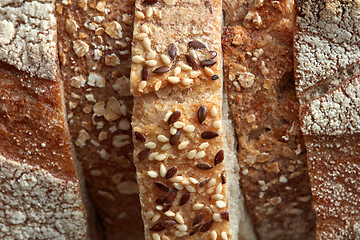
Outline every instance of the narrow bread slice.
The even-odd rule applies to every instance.
[[[82,199],[78,177],[75,166],[68,134],[63,97],[62,83],[59,78],[56,44],[56,22],[54,16],[55,1],[12,1],[1,1],[0,8],[0,145],[0,239],[88,239],[86,214]]]
[[[136,3],[131,80],[131,90],[135,97],[133,120],[134,142],[135,146],[134,159],[136,165],[143,219],[145,224],[145,238],[157,240],[176,239],[238,239],[237,228],[230,230],[229,221],[235,213],[231,212],[227,191],[228,179],[234,180],[226,170],[226,164],[230,164],[226,158],[223,132],[222,109],[221,20],[222,5],[220,0],[204,1],[197,0],[173,1],[160,1],[138,0]],[[235,215],[233,225],[238,225]],[[239,192],[239,188],[232,189]]]
[[[315,234],[315,217],[312,211],[312,201],[309,178],[307,172],[304,140],[300,132],[300,127],[298,117],[298,102],[295,95],[295,86],[293,80],[293,58],[292,51],[293,11],[287,7],[290,1],[261,1],[261,4],[250,10],[246,16],[257,16],[265,21],[261,24],[246,17],[240,26],[229,27],[224,29],[223,39],[224,71],[225,87],[227,91],[230,108],[235,124],[239,147],[240,180],[245,199],[246,205],[257,235],[259,239],[313,239]],[[271,13],[279,13],[271,20]]]
[[[131,59],[131,44],[133,28],[134,8],[134,0],[118,1],[91,1],[73,0],[73,1],[57,1],[57,13],[59,40],[59,54],[61,62],[61,72],[63,79],[70,132],[77,156],[82,165],[87,182],[90,196],[94,203],[104,229],[106,239],[143,239],[143,226],[140,214],[140,206],[134,166],[132,158],[133,148],[130,123],[133,105],[133,99],[129,90],[129,82]]]
[[[360,221],[359,208],[360,204],[359,181],[359,136],[360,130],[358,125],[359,117],[359,76],[353,76],[358,73],[359,51],[359,34],[358,30],[360,13],[360,9],[357,1],[339,1],[296,1],[297,9],[295,40],[295,71],[297,91],[300,101],[300,119],[308,153],[307,155],[314,202],[314,210],[317,217],[317,239],[360,239]]]

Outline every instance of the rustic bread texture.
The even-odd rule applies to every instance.
[[[239,145],[240,180],[246,204],[256,232],[259,239],[314,239],[315,218],[312,212],[310,184],[307,173],[304,141],[301,135],[298,117],[298,102],[295,95],[295,88],[292,75],[293,68],[292,39],[293,12],[291,6],[291,1],[262,1],[259,5],[250,10],[246,16],[258,16],[258,21],[250,21],[252,18],[245,18],[241,26],[225,28],[223,36],[223,44],[225,84],[231,110],[235,124]]]
[[[295,42],[295,72],[297,88],[297,93],[301,101],[300,110],[300,115],[308,153],[309,172],[314,200],[314,210],[317,217],[317,239],[360,239],[359,225],[360,220],[359,209],[360,204],[358,179],[360,162],[358,149],[359,143],[358,113],[359,103],[359,77],[352,77],[358,73],[359,47],[359,23],[360,9],[357,1],[297,1],[297,10]]]
[[[237,234],[230,236],[228,217],[229,204],[227,195],[225,170],[222,113],[222,77],[220,53],[221,49],[221,1],[186,0],[148,1],[137,0],[136,5],[133,50],[133,62],[131,76],[131,89],[135,97],[133,123],[135,149],[134,156],[138,179],[146,239],[162,240],[171,239],[237,239]],[[214,51],[210,57],[210,51]]]
[[[73,1],[57,1],[57,11],[59,42],[59,54],[61,62],[61,72],[63,77],[70,132],[78,158],[81,162],[91,198],[94,202],[105,231],[106,239],[143,239],[142,224],[140,214],[140,206],[133,162],[133,148],[130,123],[133,105],[133,101],[129,89],[129,81],[131,58],[131,46],[133,23],[134,1],[95,1],[73,0]]]

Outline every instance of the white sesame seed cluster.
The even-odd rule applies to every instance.
[[[221,23],[221,1],[182,1],[170,0],[166,1],[136,0],[134,39],[132,54],[131,90],[135,97],[133,121],[134,141],[135,146],[134,159],[136,166],[145,227],[145,238],[159,240],[182,238],[201,239],[230,239],[228,201],[227,197],[221,111],[222,105],[221,70],[220,57],[221,47],[220,43]]]
[[[359,104],[359,89],[358,64],[353,64],[359,61],[359,41],[360,35],[358,30],[360,11],[357,1],[304,1],[298,4],[299,13],[296,19],[297,30],[295,34],[296,66],[295,71],[297,90],[300,100],[300,116],[302,123],[302,131],[305,136],[310,178],[312,182],[312,192],[315,200],[314,205],[314,210],[317,217],[317,239],[360,239],[359,229],[360,215],[358,210],[360,205],[359,184],[357,180],[359,175],[359,154],[358,150],[359,142],[358,112]]]

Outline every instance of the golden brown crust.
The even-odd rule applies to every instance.
[[[136,182],[135,169],[132,162],[133,149],[130,123],[133,105],[133,101],[129,89],[129,81],[131,57],[131,45],[133,22],[134,1],[98,1],[75,0],[71,1],[57,1],[57,11],[59,43],[59,54],[61,62],[61,72],[63,77],[70,132],[78,158],[82,164],[90,195],[95,204],[96,209],[100,217],[107,239],[142,239],[143,237],[140,213],[140,207]]]
[[[298,104],[295,94],[295,88],[292,77],[293,64],[292,49],[292,21],[290,9],[275,17],[273,25],[253,27],[243,23],[244,27],[238,26],[224,29],[223,41],[225,84],[239,142],[240,180],[249,213],[253,221],[254,227],[259,239],[314,239],[315,218],[312,213],[310,185],[307,173],[304,141],[301,135],[298,117]],[[280,1],[277,6],[272,6],[270,1],[263,1],[263,9],[259,11],[259,15],[274,8],[275,13],[278,6],[287,5],[289,1]]]

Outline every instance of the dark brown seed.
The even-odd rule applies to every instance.
[[[187,203],[190,199],[190,194],[191,193],[187,192],[181,197],[179,204],[181,206]]]
[[[210,51],[206,53],[205,56],[206,59],[213,59],[217,56],[217,52],[215,51]]]
[[[188,44],[188,46],[189,48],[200,49],[206,48],[206,46],[202,43],[200,41],[194,40],[192,42],[191,40]]]
[[[171,136],[169,141],[171,145],[176,145],[179,141],[181,133],[181,131],[179,128],[176,133],[174,133],[176,134]]]
[[[172,178],[177,172],[177,167],[176,166],[171,168],[167,171],[165,178],[168,179]]]
[[[205,121],[207,113],[207,108],[204,106],[200,106],[197,113],[198,119],[200,124],[201,124]]]
[[[192,226],[196,225],[203,221],[203,220],[205,216],[205,214],[203,213],[201,213],[197,215],[194,219],[192,223]]]
[[[172,189],[169,193],[166,198],[166,204],[170,204],[171,205],[175,199],[177,195],[177,189]]]
[[[221,216],[224,220],[229,221],[229,212],[227,211],[223,211],[221,214]]]
[[[208,1],[205,2],[205,7],[208,8],[210,13],[212,14],[213,13],[211,3]]]
[[[200,164],[196,164],[196,167],[202,170],[209,170],[213,168],[214,167],[207,163],[198,163]]]
[[[198,226],[192,230],[189,234],[191,236],[197,233],[200,227],[201,226]]]
[[[225,184],[226,183],[226,179],[225,172],[224,170],[221,175],[222,184]]]
[[[163,226],[169,227],[173,226],[177,224],[177,221],[170,219],[166,219],[168,220],[165,220],[162,222]]]
[[[141,73],[142,79],[144,81],[148,80],[149,76],[149,71],[148,67],[144,66]]]
[[[180,111],[176,111],[174,112],[173,112],[171,116],[170,116],[168,120],[168,124],[170,125],[174,123],[180,119],[181,113]]]
[[[143,4],[148,5],[154,4],[158,2],[158,0],[144,0],[143,3]]]
[[[157,232],[164,230],[166,227],[161,224],[163,223],[157,223],[151,227],[150,230],[150,231]]]
[[[145,135],[139,132],[136,131],[134,132],[136,140],[140,141],[141,142],[146,142],[146,138]]]
[[[177,53],[177,49],[174,43],[173,43],[169,45],[168,49],[168,53],[171,59],[174,60],[176,57]]]
[[[163,208],[162,212],[167,212],[172,206],[173,205],[166,205],[164,209]]]
[[[158,198],[155,200],[156,203],[160,205],[164,204],[166,200],[166,196],[162,196]]]
[[[185,55],[186,60],[189,66],[193,68],[194,69],[196,69],[198,66],[198,64],[195,58],[189,55]]]
[[[200,62],[200,64],[201,67],[210,67],[216,64],[217,62],[213,60],[209,59],[207,59]]]
[[[215,80],[219,79],[219,76],[218,75],[214,75],[210,78],[215,81]]]
[[[159,182],[155,182],[154,184],[161,190],[165,192],[169,192],[169,188],[165,185]]]
[[[140,151],[137,156],[138,160],[141,161],[145,160],[148,155],[149,155],[150,151],[150,149],[145,149],[141,151]]]
[[[170,69],[168,66],[162,66],[157,68],[152,72],[155,73],[159,73],[159,74],[168,72]]]
[[[200,187],[204,187],[210,180],[210,178],[206,179],[200,182],[199,185]]]
[[[224,159],[224,152],[225,151],[221,150],[215,155],[214,164],[215,166],[221,163]]]
[[[219,136],[218,133],[211,131],[206,131],[202,133],[201,132],[201,136],[202,138],[207,140],[215,138]]]
[[[200,227],[200,231],[202,232],[205,232],[209,230],[212,226],[213,224],[213,220],[211,220],[206,222]]]

